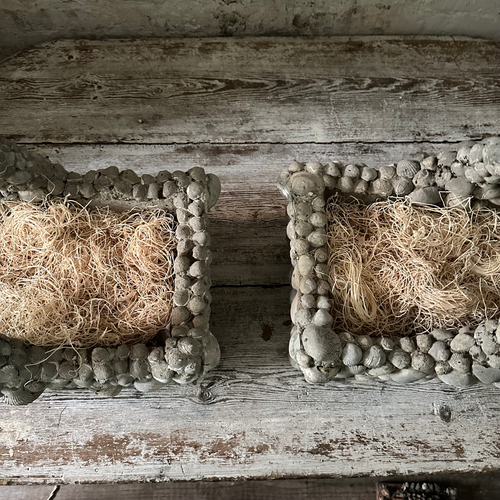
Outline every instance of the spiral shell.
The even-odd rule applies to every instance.
[[[420,169],[420,165],[418,162],[411,160],[401,160],[397,165],[396,171],[398,176],[403,177],[409,178],[413,178]]]

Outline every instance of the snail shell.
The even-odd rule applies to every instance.
[[[400,177],[413,178],[420,169],[420,163],[410,160],[403,160],[398,162],[396,170],[397,173]]]
[[[2,392],[4,395],[4,402],[9,405],[15,406],[19,406],[26,405],[34,401],[39,397],[42,392],[33,393],[23,388],[14,390],[8,389],[3,389]]]

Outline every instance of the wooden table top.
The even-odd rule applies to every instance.
[[[282,38],[80,41],[54,42],[23,52],[0,64],[0,135],[28,145],[77,172],[114,165],[143,173],[203,166],[220,177],[224,190],[211,216],[214,254],[212,328],[222,347],[222,363],[198,386],[171,386],[149,395],[126,389],[114,400],[101,400],[87,391],[46,392],[30,407],[0,407],[0,478],[13,483],[106,482],[418,474],[494,470],[500,467],[500,389],[481,387],[457,390],[436,382],[403,386],[379,383],[344,382],[310,387],[288,362],[289,314],[289,249],[286,233],[285,201],[276,188],[277,175],[293,160],[363,162],[374,167],[424,151],[431,153],[450,148],[460,141],[500,134],[500,43],[466,38],[360,37],[306,39]]]

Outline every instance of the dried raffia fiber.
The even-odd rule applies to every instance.
[[[88,209],[74,204],[51,202],[41,206],[24,203],[7,205],[0,215],[0,331],[36,345],[50,346],[71,345],[76,347],[111,346],[123,343],[135,343],[147,341],[168,323],[172,307],[173,283],[173,260],[176,246],[174,220],[170,215],[158,210],[135,213],[115,213],[107,209]]]
[[[341,203],[333,197],[327,207],[330,279],[335,327],[356,333],[376,335],[397,335],[439,327],[454,327],[467,323],[478,323],[486,318],[493,318],[498,315],[500,302],[500,214],[492,209],[465,210],[461,208],[440,208],[433,206],[416,206],[404,201],[385,201],[369,205]]]

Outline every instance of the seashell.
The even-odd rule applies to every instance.
[[[360,174],[360,172],[359,168],[355,165],[350,164],[345,167],[343,174],[345,177],[349,177],[355,179],[359,178]]]
[[[397,175],[401,177],[412,178],[420,171],[420,163],[412,160],[403,160],[398,162],[396,168]]]
[[[354,189],[354,183],[352,178],[350,177],[344,177],[346,176],[339,178],[337,185],[338,190],[345,194],[353,193]]]
[[[379,197],[386,198],[392,195],[394,191],[394,188],[391,180],[380,178],[372,182],[371,186],[370,193]]]
[[[451,151],[447,150],[449,151],[444,151],[439,154],[437,158],[438,158],[438,165],[441,166],[450,166],[456,159],[456,153],[455,151]]]
[[[377,345],[372,345],[364,354],[362,360],[362,364],[369,369],[378,368],[385,364],[387,358],[385,353],[381,347]]]
[[[397,177],[392,178],[392,184],[394,191],[395,196],[405,196],[412,192],[414,186],[412,180],[407,178]]]
[[[8,356],[11,354],[12,350],[11,345],[7,342],[1,339],[0,340],[0,355],[4,356]]]
[[[471,386],[478,382],[475,376],[455,370],[452,370],[451,372],[444,374],[439,374],[438,378],[445,383],[454,387],[461,388],[466,388]]]
[[[433,344],[434,340],[430,335],[424,334],[420,334],[422,335],[417,335],[415,339],[418,347],[420,351],[426,353],[429,351]]]
[[[469,351],[469,353],[473,360],[474,361],[480,364],[486,364],[487,360],[487,356],[486,355],[480,346],[476,344]]]
[[[397,168],[392,165],[387,165],[389,166],[383,166],[379,168],[380,179],[384,179],[389,180],[393,178],[396,174],[396,169]]]
[[[380,347],[386,351],[391,351],[395,348],[395,344],[393,340],[391,338],[387,337],[379,337],[381,338],[377,339],[377,343]]]
[[[343,165],[339,162],[330,162],[332,163],[328,163],[325,167],[325,174],[335,178],[340,177],[341,177],[341,168],[343,168]]]
[[[425,169],[421,169],[423,170],[418,171],[413,178],[413,183],[415,187],[420,188],[429,187],[434,185],[435,181],[434,177],[434,173]]]
[[[316,300],[313,294],[307,294],[305,295],[301,295],[300,298],[300,302],[304,308],[308,309],[316,307]]]
[[[401,349],[406,352],[410,353],[416,350],[416,345],[412,338],[406,337],[401,337],[399,341]]]
[[[203,351],[202,355],[203,363],[203,372],[205,373],[211,370],[216,367],[219,363],[221,354],[219,345],[215,337],[211,332],[207,331],[206,335],[204,335],[202,339]]]
[[[365,350],[372,346],[373,344],[373,340],[370,336],[364,335],[359,335],[355,337],[355,340],[360,347],[364,350]]]
[[[306,172],[301,172],[293,175],[290,184],[291,189],[294,194],[300,196],[312,196],[320,194],[324,189],[324,182],[322,178],[310,173]]]
[[[290,165],[288,169],[288,170],[290,173],[294,173],[302,171],[304,167],[304,164],[297,161],[293,161]]]
[[[121,391],[123,386],[119,385],[112,385],[96,391],[95,392],[96,395],[103,398],[108,398],[117,396]]]
[[[58,369],[58,363],[50,361],[49,361],[42,363],[42,366],[40,374],[40,379],[44,382],[49,382],[53,380],[57,375]]]
[[[430,355],[434,358],[435,361],[446,361],[451,357],[451,352],[443,341],[436,341],[429,350],[428,353]]]
[[[323,165],[321,163],[317,162],[309,162],[305,164],[305,169],[306,171],[315,175],[323,175],[324,169]]]
[[[304,328],[310,324],[311,322],[312,316],[310,310],[306,309],[299,309],[292,318],[292,321],[298,326],[302,328]],[[306,281],[314,281],[310,279]]]
[[[300,368],[305,368],[312,367],[314,364],[314,360],[302,350],[297,350],[296,352],[295,359],[297,363]]]
[[[124,373],[117,376],[117,382],[120,386],[125,387],[132,385],[134,382],[134,377],[128,373]]]
[[[376,368],[371,369],[366,373],[372,377],[379,377],[387,375],[393,372],[394,372],[395,368],[392,364],[386,363]]]
[[[473,347],[475,342],[474,337],[466,333],[458,333],[453,339],[450,344],[450,347],[453,352],[464,352],[468,351]]]
[[[463,353],[453,353],[451,357],[448,362],[451,367],[455,370],[461,373],[470,373],[472,364],[471,359],[469,356]]]
[[[417,350],[411,354],[411,365],[413,369],[426,373],[430,372],[434,368],[435,362],[433,358],[430,355]]]
[[[339,333],[339,338],[340,338],[342,342],[354,342],[355,337],[349,332],[345,331]]]
[[[388,379],[394,382],[399,383],[411,383],[419,380],[427,376],[426,374],[420,371],[410,368],[405,368],[387,375]]]
[[[473,145],[469,152],[468,157],[468,161],[471,165],[475,163],[480,162],[483,160],[483,145],[478,143],[474,145]]]
[[[46,384],[40,381],[34,380],[27,382],[24,386],[27,391],[34,393],[40,393],[44,391],[46,387]]]
[[[14,348],[9,356],[9,364],[13,365],[17,367],[20,367],[25,365],[27,361],[27,354],[25,350],[21,348]]]
[[[60,378],[55,378],[47,384],[47,388],[53,390],[58,390],[67,387],[70,383],[72,381]]]
[[[34,393],[22,388],[14,390],[5,388],[1,391],[4,395],[4,402],[9,405],[15,406],[19,406],[26,405],[33,402],[40,396],[42,392]]]
[[[342,361],[344,365],[348,366],[352,366],[356,365],[360,363],[363,356],[363,352],[361,348],[357,345],[351,342],[347,342],[342,351]]]
[[[421,164],[424,169],[431,171],[435,171],[437,168],[438,163],[437,162],[437,158],[434,156],[428,156],[422,160]]]
[[[389,361],[398,369],[404,369],[409,367],[411,363],[411,359],[410,354],[401,349],[395,349],[389,353],[388,356]]]
[[[135,379],[140,380],[151,379],[150,365],[146,359],[135,359],[130,362],[130,373]],[[99,379],[96,372],[96,378],[99,382]],[[94,370],[95,372],[95,367]]]
[[[311,384],[325,383],[328,379],[327,376],[316,367],[302,368],[303,373],[306,381]]]
[[[500,197],[500,187],[496,186],[488,186],[484,187],[477,187],[473,193],[476,198],[480,200],[486,200],[495,199]]]
[[[329,312],[325,309],[318,309],[311,319],[311,323],[314,325],[319,326],[328,326],[326,327],[332,326],[333,322],[333,318]]]
[[[318,363],[328,362],[329,363],[335,363],[340,360],[341,348],[341,343],[337,334],[330,330],[322,326],[308,325],[305,328],[302,334],[302,343],[304,347],[304,351]]]
[[[15,366],[11,365],[6,365],[0,369],[0,384],[7,384],[12,382],[18,377],[19,373],[18,369]]]
[[[354,376],[355,375],[359,375],[365,372],[367,368],[363,364],[359,364],[357,365],[349,366],[348,369],[350,373]]]
[[[490,385],[496,383],[500,381],[500,369],[497,368],[485,367],[477,363],[473,363],[472,367],[472,371],[473,375],[477,377],[483,384]]]

